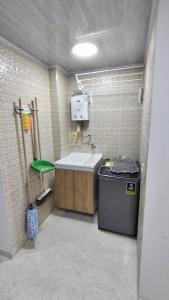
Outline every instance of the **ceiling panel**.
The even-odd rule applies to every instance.
[[[59,65],[67,71],[72,72],[111,67],[119,65],[123,65],[139,63],[143,61],[146,41],[152,0],[47,0],[0,0],[0,35],[25,51],[49,65]],[[83,41],[87,41],[95,43],[98,47],[98,53],[95,57],[84,59],[74,57],[71,53],[71,49],[74,44]]]

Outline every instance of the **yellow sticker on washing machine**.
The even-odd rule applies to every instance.
[[[137,184],[128,182],[126,185],[126,193],[129,195],[136,195],[136,185]]]

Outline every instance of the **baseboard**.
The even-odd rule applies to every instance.
[[[12,258],[13,257],[11,253],[5,251],[0,249],[0,255],[5,256],[9,258]]]

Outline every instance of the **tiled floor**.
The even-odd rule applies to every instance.
[[[30,240],[25,246],[12,260],[0,258],[0,300],[98,300],[137,300],[136,291],[136,241],[133,239],[98,230],[97,225],[97,219],[93,217],[55,210],[40,228],[39,236],[34,246]]]

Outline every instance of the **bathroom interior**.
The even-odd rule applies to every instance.
[[[91,300],[97,299],[104,300],[169,300],[169,253],[169,206],[167,190],[169,161],[168,121],[169,104],[168,100],[169,88],[168,80],[169,76],[169,2],[165,0],[54,0],[0,0],[0,202],[0,300],[26,299]]]

